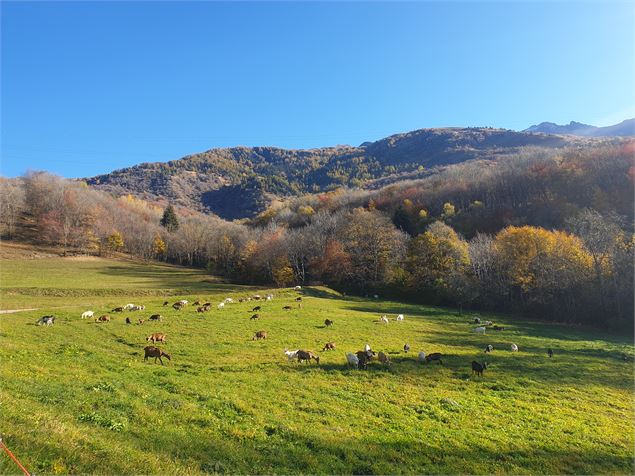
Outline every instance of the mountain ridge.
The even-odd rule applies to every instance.
[[[533,125],[521,132],[537,132],[549,134],[562,134],[589,137],[619,137],[635,136],[635,118],[632,119],[627,119],[617,124],[601,127],[595,126],[573,121],[565,125],[561,125],[551,122],[543,122],[537,125]]]

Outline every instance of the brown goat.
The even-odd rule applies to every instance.
[[[357,356],[358,360],[358,369],[365,369],[369,361],[370,362],[371,361],[374,354],[375,353],[371,350],[367,351],[357,351],[355,355]]]
[[[266,339],[268,334],[267,333],[266,331],[257,331],[252,339],[253,340],[255,340]]]
[[[313,352],[309,351],[302,350],[298,350],[296,354],[299,363],[300,362],[305,361],[310,363],[311,359],[315,360],[318,365],[320,361],[320,357],[315,355]]]
[[[146,360],[150,357],[154,357],[156,364],[158,358],[162,366],[164,365],[161,357],[165,357],[169,360],[171,360],[170,355],[164,352],[159,348],[154,346],[146,346],[144,349],[145,354],[143,359]]]
[[[329,350],[335,350],[336,347],[334,342],[327,342],[324,346],[322,350],[322,351]]]
[[[387,355],[380,351],[378,354],[378,358],[381,363],[386,365],[390,365],[391,362],[389,357]]]
[[[162,316],[159,314],[154,314],[149,317],[149,320],[154,321],[160,321],[162,320]]]
[[[438,364],[442,364],[442,359],[441,361],[442,354],[440,353],[433,353],[426,356],[425,359],[426,362],[437,361],[440,363]]]
[[[177,302],[172,305],[172,306],[176,311],[180,310],[185,306],[182,303],[178,302]]]
[[[154,343],[158,342],[162,342],[165,343],[167,338],[167,335],[163,333],[155,333],[153,334],[152,334],[146,338],[146,341],[150,342],[151,341]]]
[[[103,315],[95,319],[95,322],[110,322],[110,316],[106,315]]]

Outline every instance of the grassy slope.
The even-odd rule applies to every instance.
[[[295,304],[296,291],[276,290],[274,301],[264,304],[260,322],[249,321],[251,303],[229,305],[198,316],[192,308],[179,312],[162,307],[163,290],[192,290],[186,297],[218,301],[224,297],[247,295],[249,289],[205,282],[202,273],[181,268],[116,261],[50,258],[30,261],[1,261],[2,308],[38,307],[42,310],[0,315],[0,408],[5,441],[28,468],[38,473],[335,473],[633,473],[633,367],[619,358],[621,352],[632,354],[632,339],[567,328],[489,317],[508,329],[483,336],[471,334],[467,320],[443,309],[342,297],[325,288],[305,289],[303,308],[283,312],[282,305]],[[127,314],[134,318],[160,312],[167,318],[161,323],[126,326],[122,314],[106,325],[79,319],[79,314],[90,307],[98,313],[129,302],[146,304],[146,312]],[[367,372],[347,369],[343,352],[360,350],[367,341],[376,350],[394,352],[390,369],[373,363]],[[146,335],[159,330],[169,335],[165,348],[174,358],[164,367],[141,359]],[[319,350],[326,341],[336,341],[338,350],[322,354],[321,366],[287,363],[282,351],[286,347]],[[486,359],[492,363],[484,378],[471,377],[469,362],[485,358],[482,349],[489,342],[497,349]],[[444,366],[415,362],[418,350],[444,352]],[[34,326],[35,319],[47,312],[53,305],[60,322],[51,328]],[[404,323],[376,324],[381,313],[405,313]],[[5,456],[0,456],[0,473],[15,473],[17,469]],[[254,342],[249,338],[260,328],[270,332],[269,340]],[[397,353],[406,341],[412,346],[411,354]],[[321,325],[327,316],[336,322],[331,329]],[[508,348],[514,341],[522,351],[512,354]],[[56,297],[54,288],[61,288],[70,296]],[[556,356],[549,361],[545,348],[552,347]],[[22,288],[18,294],[6,288]]]

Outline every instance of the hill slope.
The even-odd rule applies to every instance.
[[[485,128],[445,128],[441,129],[424,129],[397,135],[356,147],[342,146],[303,150],[290,150],[273,147],[237,147],[211,150],[165,163],[146,163],[87,179],[89,185],[118,194],[132,194],[148,200],[169,201],[181,206],[217,214],[230,219],[254,216],[265,208],[276,197],[286,197],[329,190],[341,186],[362,186],[369,181],[389,177],[398,179],[400,175],[474,159],[492,159],[502,155],[512,154],[525,147],[558,148],[574,144],[587,144],[590,139],[517,132],[508,130]]]
[[[547,134],[561,134],[591,137],[604,137],[627,136],[635,136],[635,118],[622,121],[621,123],[604,127],[598,127],[573,121],[566,125],[560,125],[550,122],[544,122],[537,125],[533,125],[522,132],[539,132]]]

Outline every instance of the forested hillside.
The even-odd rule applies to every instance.
[[[424,129],[397,135],[356,147],[342,146],[305,150],[289,150],[272,147],[238,147],[212,150],[165,163],[146,163],[87,179],[88,185],[119,195],[131,194],[139,198],[162,203],[169,201],[180,206],[204,212],[211,212],[228,219],[252,217],[266,209],[275,199],[333,190],[342,187],[363,187],[371,184],[373,180],[396,181],[428,175],[443,166],[471,160],[488,160],[519,153],[523,148],[530,147],[551,150],[573,145],[584,146],[616,141],[620,139],[591,139],[516,132],[508,130],[485,128]]]

